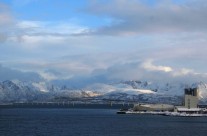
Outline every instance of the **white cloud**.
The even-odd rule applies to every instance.
[[[40,46],[48,45],[49,44],[51,45],[64,44],[65,39],[64,37],[56,36],[49,36],[51,35],[42,36],[44,35],[38,36],[22,35],[21,38],[21,45],[26,48],[36,48]],[[13,40],[17,40],[19,39],[15,39]]]
[[[12,32],[7,32],[7,35],[5,35],[7,42],[14,43],[23,47],[24,47],[28,48],[26,49],[33,48],[41,46],[54,45],[60,44],[58,45],[64,45],[67,43],[68,39],[70,40],[73,36],[71,35],[75,35],[81,33],[82,33],[88,30],[88,28],[86,27],[68,23],[66,21],[64,22],[54,22],[34,21],[28,21],[24,20],[26,21],[17,21],[17,23],[12,26],[14,28]],[[0,35],[2,40],[3,37],[4,39],[4,37]],[[5,30],[3,34],[6,34]]]
[[[174,70],[170,67],[166,66],[157,66],[152,64],[153,61],[152,60],[148,60],[146,61],[140,66],[147,70],[152,71],[160,71],[167,72],[171,72]]]
[[[60,79],[61,78],[59,78],[53,74],[52,73],[48,73],[43,71],[39,71],[38,74],[46,80],[48,81]]]
[[[192,74],[194,74],[194,75],[198,73],[196,73],[191,69],[181,68],[183,69],[178,70],[173,73],[173,76],[180,76]]]
[[[49,81],[56,80],[66,80],[80,82],[84,84],[96,82],[108,82],[124,80],[140,80],[162,82],[178,82],[185,83],[185,82],[189,83],[201,81],[207,81],[207,75],[204,73],[200,73],[197,71],[186,68],[179,68],[168,66],[163,63],[150,60],[145,61],[143,60],[136,61],[136,59],[132,60],[130,55],[127,59],[126,55],[120,56],[119,54],[115,55],[109,55],[105,57],[107,55],[101,54],[99,59],[97,55],[73,56],[68,56],[63,58],[56,61],[52,60],[41,61],[19,62],[15,62],[18,63],[9,66],[18,69],[23,69],[28,72],[28,71],[32,71],[37,73],[42,76],[45,80]],[[155,65],[159,63],[161,65]]]
[[[25,32],[29,35],[35,35],[42,36],[46,35],[63,36],[68,36],[81,33],[88,31],[89,28],[85,26],[81,26],[76,24],[67,23],[71,21],[69,20],[62,22],[57,22],[39,21],[34,21],[22,20],[24,21],[20,21],[17,23],[17,27],[19,27],[19,28],[27,31]]]
[[[206,74],[207,48],[206,32],[207,24],[206,9],[200,4],[194,6],[186,4],[176,5],[171,2],[164,4],[160,3],[154,7],[148,6],[142,3],[137,3],[136,1],[116,0],[104,5],[100,5],[99,1],[87,9],[87,13],[103,17],[111,18],[113,24],[98,28],[91,28],[73,23],[69,20],[52,22],[42,21],[21,20],[15,21],[12,16],[9,9],[5,9],[2,13],[0,10],[0,48],[1,52],[0,57],[4,65],[22,70],[30,71],[34,71],[38,73],[47,80],[62,79],[69,79],[81,77],[85,77],[89,78],[98,77],[99,81],[116,79],[125,80],[135,79],[154,80],[177,80],[192,79],[193,81],[200,80],[206,80]],[[54,71],[59,71],[60,73],[56,75]],[[50,72],[46,71],[49,68],[53,70]],[[206,4],[206,1],[201,2]]]

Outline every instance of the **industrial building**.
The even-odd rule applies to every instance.
[[[157,112],[163,111],[161,112],[169,111],[173,112],[172,111],[181,113],[185,112],[186,113],[201,113],[201,111],[204,111],[200,108],[198,108],[198,89],[196,88],[186,88],[184,91],[184,105],[182,106],[177,106],[166,104],[138,104],[134,105],[133,110],[134,111],[150,111],[154,112],[159,111]]]
[[[197,116],[195,117],[202,116],[207,116],[207,108],[202,108],[198,106],[198,88],[186,88],[184,91],[184,105],[182,106],[177,106],[166,104],[138,104],[134,105],[133,109],[128,111],[120,111],[116,113],[120,114],[124,114],[128,113],[135,114],[153,114],[157,115],[176,116]]]
[[[173,111],[174,110],[174,106],[173,105],[165,104],[136,104],[135,106],[134,104],[133,111],[159,111],[157,112],[162,111]]]
[[[182,113],[200,113],[204,110],[198,107],[198,88],[186,88],[184,91],[184,105],[182,106],[175,106],[175,112]]]

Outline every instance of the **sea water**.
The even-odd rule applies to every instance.
[[[117,109],[102,109],[94,108],[96,109],[78,108],[0,108],[0,136],[207,136],[207,117],[175,117],[156,115],[134,115],[126,114],[122,115],[116,114]]]

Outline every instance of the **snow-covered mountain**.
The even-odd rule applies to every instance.
[[[85,89],[90,90],[93,92],[99,93],[100,95],[99,97],[103,99],[114,100],[131,101],[143,102],[154,103],[158,103],[156,102],[163,103],[182,103],[182,99],[183,91],[185,87],[185,85],[181,84],[178,85],[162,84],[148,82],[134,81],[123,81],[119,82],[110,84],[97,84],[90,86]]]
[[[21,82],[17,82],[6,80],[8,81],[0,82],[0,101],[3,102],[9,102],[24,101],[28,101],[32,100],[39,99],[43,93],[40,90],[36,90],[36,88],[31,86],[29,86]]]
[[[179,84],[173,83],[159,83],[143,81],[122,81],[114,83],[106,84],[93,84],[83,88],[79,89],[67,88],[67,85],[63,86],[55,86],[45,82],[21,82],[17,80],[12,81],[8,80],[6,81],[0,82],[0,103],[13,102],[17,102],[40,101],[57,101],[84,100],[88,100],[111,101],[118,101],[116,102],[123,101],[139,102],[156,103],[170,103],[181,104],[183,100],[183,93],[184,88],[189,87],[199,87],[199,97],[201,102],[207,102],[207,84],[202,82],[191,84],[193,85],[188,85],[180,83]]]
[[[0,103],[15,102],[21,102],[40,101],[52,101],[56,99],[60,100],[63,98],[67,98],[69,99],[74,98],[78,98],[80,99],[86,97],[94,97],[98,95],[100,94],[97,94],[88,90],[89,91],[84,91],[80,89],[79,90],[75,89],[69,89],[64,86],[62,87],[56,87],[48,83],[44,82],[23,82],[16,80],[11,80],[13,81],[8,80],[6,81],[0,82]]]

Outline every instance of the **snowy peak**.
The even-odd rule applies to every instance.
[[[37,88],[30,83],[22,82],[16,80],[12,81],[8,80],[6,81],[0,82],[0,102],[19,102],[32,101],[37,100],[42,98],[42,92]]]
[[[138,81],[134,80],[136,81],[130,80],[132,81],[121,81],[120,84],[125,84],[130,86],[134,89],[143,88],[147,87],[150,83],[146,82],[148,81],[141,82],[143,81]]]
[[[124,88],[129,88],[143,90],[150,90],[157,93],[161,94],[176,95],[182,95],[183,93],[183,91],[185,87],[183,84],[178,84],[162,83],[149,82],[145,81],[144,82],[140,81],[120,81],[122,82],[112,84],[113,86]]]
[[[207,98],[207,84],[200,82],[190,85],[170,83],[159,83],[143,81],[122,81],[114,83],[106,84],[101,83],[93,84],[81,89],[67,89],[66,85],[62,87],[58,87],[46,82],[21,82],[17,80],[12,81],[8,80],[6,81],[0,82],[0,102],[8,102],[31,101],[48,101],[59,100],[61,101],[63,97],[65,101],[73,98],[82,99],[88,98],[92,99],[96,99],[105,100],[103,99],[113,100],[132,101],[154,103],[158,102],[172,103],[181,102],[183,97],[183,92],[186,87],[197,87],[199,90],[199,97],[201,101],[206,102]]]

